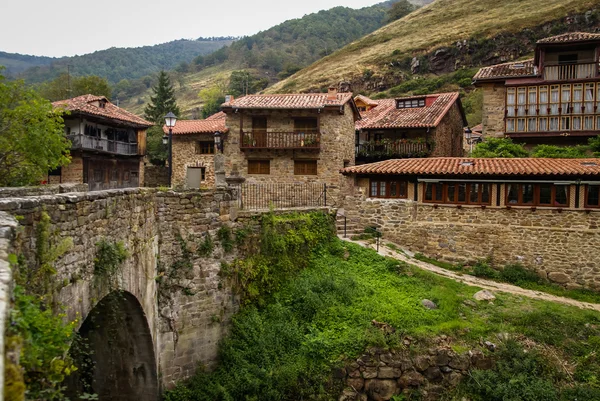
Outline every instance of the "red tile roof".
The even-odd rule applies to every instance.
[[[483,129],[482,123],[477,125],[471,128],[471,131],[474,133],[482,133]]]
[[[203,120],[177,120],[175,125],[172,131],[173,135],[205,134],[213,134],[217,131],[223,133],[229,131],[225,124],[226,114],[222,112],[218,112]],[[168,128],[163,125],[163,132],[168,133]]]
[[[62,108],[71,112],[112,119],[131,125],[145,127],[149,127],[154,124],[138,116],[114,105],[104,96],[97,96],[88,94],[69,99],[52,102],[53,107],[58,108]],[[100,107],[100,103],[104,103],[104,107]]]
[[[567,43],[587,41],[600,40],[600,34],[596,33],[580,32],[572,32],[541,39],[537,41],[537,44],[546,44],[563,43]]]
[[[256,95],[248,95],[223,104],[222,107],[226,108],[243,109],[319,109],[328,106],[337,107],[345,105],[349,101],[353,101],[352,93],[337,93],[335,100],[328,100],[328,93],[314,93],[312,94],[278,94]]]
[[[359,95],[354,98],[355,102],[360,101],[362,101],[364,104],[372,106],[377,106],[378,104],[378,102],[367,97],[368,96],[361,95]]]
[[[452,106],[459,98],[459,92],[433,94],[422,96],[416,96],[394,99],[386,99],[378,100],[378,106],[366,112],[362,113],[363,120],[356,123],[356,129],[374,129],[397,128],[433,128],[437,126]],[[396,104],[397,100],[419,99],[424,97],[426,98],[426,106],[422,107],[397,109]]]
[[[528,60],[499,64],[487,67],[484,67],[479,70],[473,78],[473,81],[490,80],[502,78],[511,78],[534,77],[538,75],[537,68],[534,64],[534,59],[528,59]]]
[[[600,175],[600,159],[556,159],[534,158],[463,158],[442,157],[438,158],[400,159],[389,160],[346,168],[342,170],[342,174],[385,174],[408,175],[478,175],[501,176],[577,176]]]

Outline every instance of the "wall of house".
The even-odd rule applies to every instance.
[[[61,183],[84,183],[84,175],[83,158],[80,156],[72,155],[71,159],[71,163],[61,168]]]
[[[89,188],[92,191],[121,188],[130,188],[140,186],[140,179],[144,179],[140,175],[144,168],[143,163],[138,157],[126,158],[103,157],[99,155],[86,158],[87,168],[87,177]]]
[[[355,140],[354,115],[350,106],[346,105],[344,109],[344,114],[340,115],[338,111],[321,111],[320,116],[320,129],[321,133],[320,150],[240,150],[240,114],[231,113],[227,115],[227,125],[229,131],[224,140],[225,171],[227,176],[237,173],[252,183],[300,183],[305,182],[324,183],[329,186],[332,194],[338,194],[341,178],[339,171],[345,166],[354,165]],[[285,131],[292,132],[294,128],[293,117],[316,117],[320,115],[315,111],[270,111],[259,115],[267,115],[267,131]],[[304,159],[317,160],[318,175],[294,175],[294,163],[295,159]],[[270,175],[248,175],[248,159],[270,160]],[[252,114],[244,111],[243,129],[252,130]]]
[[[504,85],[491,83],[480,84],[483,91],[483,111],[482,122],[483,132],[482,130],[483,137],[504,137],[505,129],[504,119],[505,107],[506,89]]]
[[[433,146],[431,157],[445,157],[452,156],[457,157],[463,155],[463,120],[458,105],[455,103],[444,117],[440,123],[433,131],[431,135]]]
[[[597,245],[600,240],[600,210],[588,211],[574,208],[575,186],[571,188],[571,207],[560,210],[553,208],[507,207],[495,207],[438,205],[413,201],[414,191],[406,200],[367,198],[368,179],[358,179],[355,184],[353,178],[346,178],[350,181],[343,205],[349,224],[360,229],[374,225],[378,226],[386,238],[413,252],[419,252],[436,259],[457,263],[469,264],[490,256],[498,267],[511,263],[520,263],[555,283],[571,288],[582,287],[600,289],[600,262],[596,257]],[[501,192],[501,206],[504,206],[504,188]],[[419,184],[418,193],[422,196],[423,184]],[[494,185],[492,199],[496,198],[496,190]]]
[[[186,176],[188,167],[205,167],[205,181],[202,182],[201,186],[211,187],[215,186],[214,155],[210,154],[196,154],[196,141],[205,141],[214,143],[214,136],[211,134],[198,134],[196,135],[174,135],[172,147],[173,157],[173,170],[172,185],[176,187],[186,188]]]

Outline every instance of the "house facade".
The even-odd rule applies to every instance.
[[[360,116],[351,93],[339,93],[334,89],[330,89],[329,93],[305,94],[252,95],[229,101],[221,106],[226,116],[226,125],[229,130],[224,139],[223,149],[226,175],[244,178],[247,183],[305,183],[324,184],[335,190],[340,184],[340,169],[354,164],[354,123]]]
[[[510,137],[516,142],[534,146],[538,144],[550,144],[566,146],[586,143],[588,138],[600,135],[600,81],[599,68],[600,46],[600,34],[579,32],[554,36],[537,41],[534,59],[501,64],[483,68],[474,76],[474,84],[483,89],[483,137]]]
[[[71,151],[71,161],[69,165],[48,173],[48,183],[87,183],[90,190],[136,187],[144,182],[144,169],[143,158],[146,153],[146,131],[153,124],[114,105],[105,96],[96,96],[88,94],[70,99],[53,102],[53,106],[69,112],[64,116],[65,134],[72,144]]]
[[[467,123],[458,92],[454,92],[390,99],[373,100],[360,95],[355,99],[357,106],[361,112],[362,119],[356,122],[355,128],[356,132],[355,142],[356,146],[356,165],[380,160],[402,158],[449,156],[463,156],[463,130]]]
[[[178,120],[172,130],[172,185],[175,187],[190,188],[213,187],[215,183],[214,158],[215,154],[215,134],[224,134],[228,132],[225,122],[225,113],[219,112],[203,120]],[[163,133],[168,134],[168,128],[163,125]]]

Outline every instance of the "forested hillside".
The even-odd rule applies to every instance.
[[[200,54],[207,54],[231,43],[234,38],[228,37],[226,38],[201,38],[197,40],[179,40],[157,45],[134,48],[113,48],[79,56],[50,59],[43,57],[26,56],[4,53],[0,53],[0,64],[5,60],[17,60],[21,59],[32,64],[47,64],[45,65],[37,65],[22,72],[17,76],[24,79],[29,83],[37,83],[50,80],[67,71],[67,65],[74,76],[96,75],[107,79],[110,83],[114,84],[124,79],[130,80],[140,78],[157,72],[163,69],[167,70],[172,69],[181,63],[188,62]],[[16,71],[13,66],[12,72]]]
[[[56,58],[39,56],[35,56],[12,53],[8,53],[0,51],[0,66],[6,67],[5,74],[11,76],[19,73],[31,67],[47,65],[56,60]]]

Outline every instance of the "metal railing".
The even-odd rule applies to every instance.
[[[579,64],[549,65],[544,67],[544,80],[554,81],[578,79],[595,78],[598,74],[598,64],[594,63],[583,63]]]
[[[241,149],[319,149],[321,136],[320,132],[316,131],[292,132],[278,132],[256,131],[245,131],[241,133],[240,146]]]
[[[81,134],[77,134],[75,135],[69,135],[68,138],[72,143],[72,149],[81,149],[101,151],[106,152],[123,155],[138,155],[138,147],[137,143],[130,143],[111,140],[103,138],[98,138]]]
[[[318,183],[245,183],[231,186],[237,193],[237,197],[238,207],[242,210],[287,209],[305,207],[323,207],[327,206],[327,185]]]
[[[365,160],[370,159],[383,159],[396,158],[419,157],[425,157],[429,155],[430,150],[429,144],[425,142],[399,142],[379,143],[365,143],[356,145],[356,151],[357,159]]]

